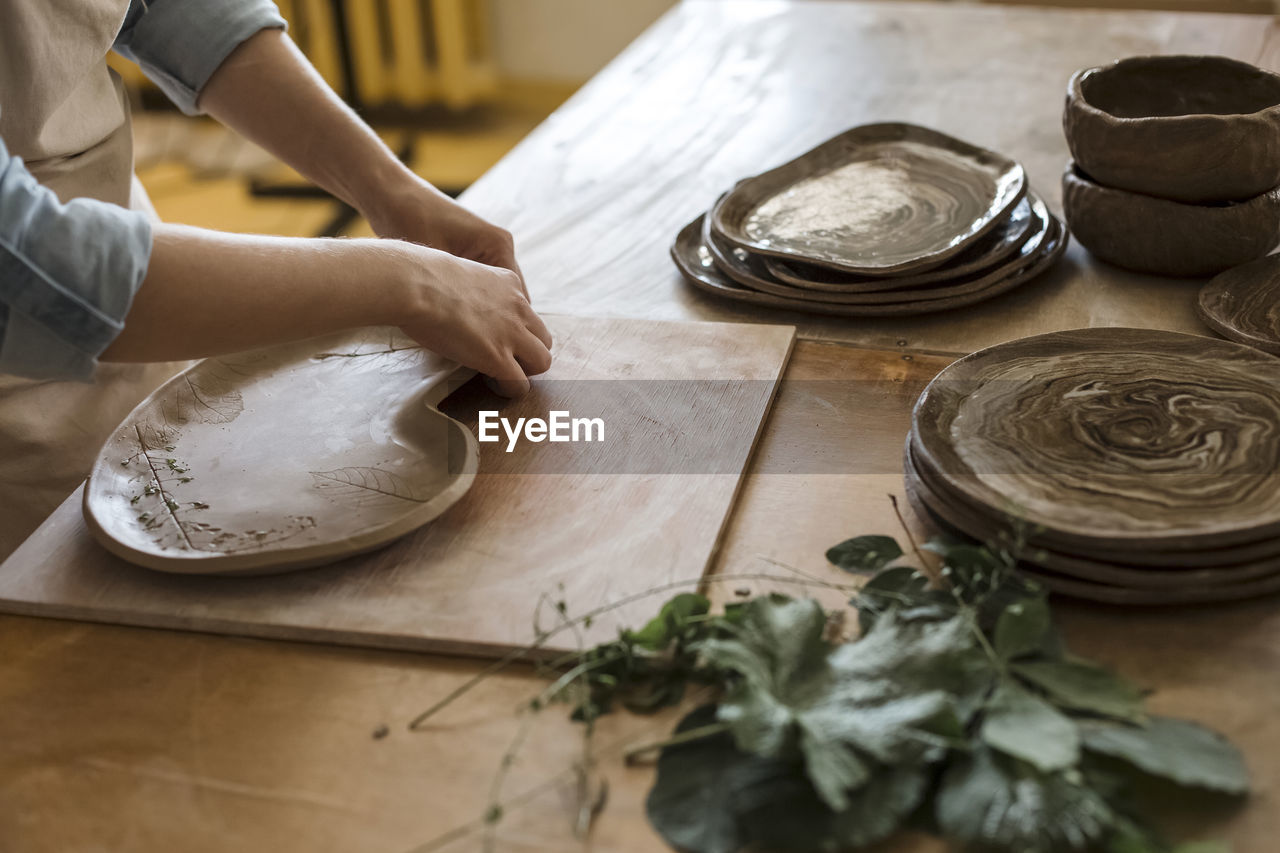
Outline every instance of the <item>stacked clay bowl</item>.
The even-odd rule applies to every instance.
[[[1080,243],[1104,261],[1137,271],[1179,277],[1206,277],[1267,255],[1280,241],[1280,75],[1222,56],[1153,56],[1130,58],[1075,73],[1068,86],[1063,126],[1073,158],[1063,175],[1063,202],[1067,220]]]
[[[958,308],[986,300],[1025,284],[1057,262],[1069,238],[1065,228],[1028,185],[1024,168],[1014,160],[924,127],[894,123],[854,127],[780,167],[738,182],[706,213],[682,228],[672,247],[673,260],[692,286],[720,298],[780,309],[859,317],[923,314]]]
[[[1181,604],[1242,599],[1280,590],[1280,360],[1238,343],[1176,333],[1120,328],[1096,328],[1036,336],[988,348],[953,363],[933,380],[916,403],[905,454],[906,492],[916,512],[954,536],[986,542],[1024,539],[1020,557],[1025,570],[1054,590],[1077,597],[1119,604]]]

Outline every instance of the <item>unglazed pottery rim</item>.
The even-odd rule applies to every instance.
[[[1280,359],[1241,344],[1210,337],[1155,330],[1118,327],[1098,327],[1055,332],[1027,337],[985,348],[955,361],[939,373],[922,392],[912,412],[911,429],[920,461],[964,497],[966,503],[986,507],[988,512],[1007,518],[1004,496],[980,480],[957,455],[948,436],[956,412],[947,410],[940,398],[948,384],[975,382],[975,370],[989,362],[1011,358],[1019,352],[1031,355],[1048,347],[1075,347],[1084,352],[1092,347],[1121,345],[1114,339],[1128,335],[1169,339],[1204,350],[1214,350],[1271,372],[1280,396]],[[1159,532],[1111,530],[1092,536],[1037,518],[1039,541],[1058,543],[1066,550],[1111,548],[1124,551],[1200,549],[1252,545],[1269,546],[1280,533],[1280,517],[1265,523],[1222,524],[1212,530],[1174,528]],[[945,454],[957,467],[966,469],[953,474],[940,460]],[[1125,352],[1134,352],[1131,342],[1126,344]]]
[[[711,209],[711,226],[720,237],[730,244],[754,253],[801,261],[837,270],[868,276],[889,276],[930,269],[955,256],[986,234],[1011,212],[1026,194],[1028,182],[1024,168],[1012,159],[932,129],[906,123],[881,123],[854,127],[777,167],[741,181]],[[728,218],[727,209],[744,197],[754,198],[760,203],[815,175],[814,162],[821,163],[835,151],[855,151],[862,145],[908,142],[930,146],[970,159],[981,168],[998,171],[996,198],[989,204],[975,227],[970,226],[967,233],[958,229],[950,245],[899,263],[889,265],[862,263],[853,260],[815,257],[798,251],[767,246],[752,238],[739,226],[743,223]],[[754,206],[744,203],[744,211]]]
[[[967,295],[920,302],[883,305],[841,305],[792,299],[759,292],[741,287],[715,268],[708,251],[701,241],[703,220],[700,216],[682,228],[670,250],[671,257],[684,278],[694,287],[716,297],[780,310],[850,317],[911,316],[963,308],[988,300],[1030,282],[1053,266],[1065,251],[1069,241],[1069,233],[1057,218],[1053,217],[1040,254],[1032,264],[1001,280],[986,290]],[[705,265],[689,254],[697,255],[699,250],[708,253]]]
[[[1222,56],[1172,55],[1129,56],[1107,64],[1078,70],[1072,76],[1069,82],[1068,91],[1075,104],[1084,111],[1117,123],[1168,122],[1184,121],[1189,119],[1231,122],[1280,112],[1280,97],[1276,98],[1271,104],[1250,112],[1213,113],[1193,112],[1165,115],[1120,116],[1091,102],[1084,93],[1084,85],[1088,79],[1114,73],[1122,73],[1130,67],[1145,65],[1152,66],[1199,61],[1270,78],[1280,87],[1280,75],[1249,63]]]

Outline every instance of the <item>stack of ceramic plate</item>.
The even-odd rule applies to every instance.
[[[1023,167],[1013,160],[928,129],[908,124],[877,124],[853,128],[783,166],[742,181],[722,196],[708,213],[683,228],[671,250],[675,262],[691,285],[724,298],[784,309],[849,316],[918,315],[972,304],[1011,290],[1041,274],[1061,256],[1069,237],[1064,226],[1029,187]]]
[[[1022,557],[1026,570],[1060,593],[1123,604],[1174,604],[1239,599],[1280,590],[1280,359],[1240,344],[1197,336],[1136,329],[1100,328],[1042,335],[995,346],[952,363],[928,386],[915,406],[905,460],[907,494],[917,512],[945,529],[980,541],[991,541],[1018,524],[1028,539]]]

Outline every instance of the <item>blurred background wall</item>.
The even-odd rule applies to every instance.
[[[450,193],[459,194],[671,6],[677,0],[277,0],[293,37],[335,89],[358,109],[418,173]],[[135,150],[139,175],[164,219],[226,230],[296,235],[365,235],[371,232],[355,213],[314,189],[264,152],[230,134],[211,121],[187,118],[174,111],[136,69],[116,57],[113,63],[130,84],[135,104]],[[956,2],[1280,14],[1280,0],[910,0],[914,2]]]

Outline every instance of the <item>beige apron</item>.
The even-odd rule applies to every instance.
[[[0,134],[11,154],[21,157],[34,176],[62,199],[89,197],[154,213],[142,188],[133,176],[133,156],[128,104],[119,78],[106,65],[105,58],[128,9],[128,0],[0,0]],[[83,480],[107,435],[143,397],[183,365],[100,365],[92,383],[29,380],[0,374],[0,560],[7,556]]]

